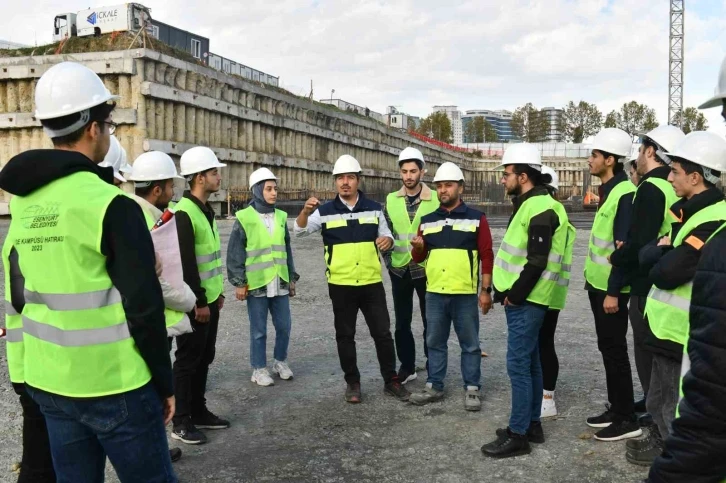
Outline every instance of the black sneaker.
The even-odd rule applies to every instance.
[[[384,385],[384,392],[395,397],[401,401],[408,401],[411,394],[401,383],[398,376],[394,376],[391,381]]]
[[[417,375],[416,371],[412,372],[409,371],[403,367],[400,367],[398,374],[398,378],[403,386],[409,382],[417,379]]]
[[[497,440],[494,441],[481,447],[481,450],[484,455],[495,458],[506,458],[529,454],[531,449],[526,435],[520,435],[513,433],[508,429],[497,432]]]
[[[541,422],[536,422],[532,421],[527,431],[527,438],[530,443],[541,444],[545,442],[545,439]],[[507,435],[507,429],[500,428],[496,430],[496,434],[501,438],[505,438]]]
[[[171,461],[174,462],[178,461],[182,456],[182,450],[179,448],[173,448],[169,450],[169,452]]]
[[[595,428],[605,428],[609,426],[615,421],[616,415],[609,408],[605,412],[598,416],[594,417],[587,418],[586,422],[588,426]]]
[[[191,423],[198,428],[203,429],[226,429],[230,427],[230,422],[215,415],[207,409],[205,409],[203,414],[199,416],[193,416],[191,419]]]
[[[181,423],[173,425],[173,430],[171,434],[172,439],[175,439],[187,444],[203,444],[207,442],[207,437],[192,424],[190,418],[185,418]]]
[[[596,440],[609,442],[638,437],[642,435],[642,431],[639,425],[636,421],[618,420],[611,422],[613,423],[593,435]]]

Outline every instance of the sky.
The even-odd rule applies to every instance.
[[[656,109],[660,123],[667,122],[669,27],[669,0],[446,0],[246,0],[242,2],[177,0],[173,2],[143,0],[155,19],[210,38],[210,51],[281,78],[281,86],[299,95],[308,95],[312,79],[315,99],[335,97],[383,113],[390,104],[411,115],[427,116],[435,105],[457,105],[461,111],[476,109],[513,109],[531,101],[536,107],[563,106],[570,100],[594,102],[604,114],[633,99]],[[726,0],[687,0],[685,18],[684,107],[697,106],[712,96],[726,48]],[[54,14],[113,4],[86,0],[31,0],[32,10],[23,2],[7,2],[0,17],[0,39],[29,44],[50,42]],[[705,111],[711,130],[726,135],[726,127],[717,108]]]

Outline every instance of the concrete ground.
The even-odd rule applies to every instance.
[[[273,387],[262,388],[250,383],[248,318],[245,303],[235,300],[232,287],[227,284],[227,303],[222,313],[216,359],[209,378],[208,397],[212,411],[231,420],[230,430],[208,431],[209,443],[201,446],[183,446],[184,457],[174,465],[181,482],[297,481],[422,482],[496,481],[553,482],[636,482],[646,477],[646,469],[626,463],[623,443],[600,443],[591,438],[593,432],[585,424],[585,418],[603,412],[606,399],[605,379],[582,275],[589,231],[582,229],[578,232],[569,304],[561,315],[556,339],[561,367],[556,400],[561,416],[544,424],[547,443],[534,446],[531,455],[498,461],[481,456],[480,446],[494,439],[495,429],[507,426],[510,404],[510,387],[505,368],[506,324],[502,307],[481,318],[480,344],[489,357],[482,359],[483,407],[481,413],[468,413],[463,410],[458,345],[452,329],[445,401],[419,408],[384,395],[372,341],[361,317],[359,321],[358,356],[362,379],[364,404],[350,406],[343,401],[344,383],[336,352],[331,305],[326,288],[320,236],[293,240],[296,267],[301,276],[297,297],[292,300],[293,326],[289,362],[296,375],[292,382],[278,380]],[[0,354],[0,482],[15,482],[12,465],[21,458],[21,410],[7,377],[5,349]],[[421,317],[416,312],[413,325],[418,344],[417,363],[423,366]],[[232,222],[219,221],[224,254]],[[420,371],[418,380],[407,385],[411,391],[422,389],[426,374]],[[272,357],[274,330],[269,324],[268,357]],[[504,234],[503,228],[492,229],[496,247]],[[393,315],[388,276],[384,275],[390,311]],[[8,221],[1,221],[0,239],[7,234]],[[108,481],[118,481],[109,466]],[[504,220],[494,220],[493,226],[503,226]]]

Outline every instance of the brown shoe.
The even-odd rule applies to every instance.
[[[400,382],[398,376],[394,376],[391,381],[384,385],[384,392],[396,398],[401,401],[409,401],[410,393]]]
[[[345,398],[346,402],[350,403],[355,404],[361,403],[361,388],[360,383],[351,383],[353,384],[348,384],[345,393]]]

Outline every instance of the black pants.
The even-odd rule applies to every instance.
[[[630,301],[630,321],[633,333],[635,361],[637,371],[643,391],[646,396],[649,391],[653,360],[652,352],[647,347],[645,343],[648,337],[650,330],[644,315],[646,296],[631,296]]]
[[[539,345],[543,379],[543,389],[547,391],[554,391],[555,389],[559,371],[559,362],[556,354],[554,338],[560,310],[547,310],[544,321],[539,333]]]
[[[214,360],[219,318],[218,301],[209,303],[210,315],[209,323],[199,323],[194,318],[194,311],[188,314],[194,332],[176,336],[177,349],[175,353],[174,371],[176,406],[174,423],[178,424],[188,417],[200,414],[206,409],[205,391],[209,367]]]
[[[355,339],[357,315],[359,310],[363,313],[365,320],[375,344],[381,374],[386,384],[395,376],[396,359],[393,339],[390,330],[390,322],[383,282],[360,286],[349,286],[329,284],[329,293],[333,307],[337,346],[341,367],[345,375],[345,379],[348,384],[360,382],[360,375],[357,365],[357,361]]]
[[[428,347],[426,341],[427,326],[425,309],[426,305],[425,299],[426,293],[426,278],[412,279],[410,270],[406,270],[402,278],[390,272],[395,318],[395,346],[402,369],[410,373],[415,372],[415,340],[411,329],[413,313],[413,298],[415,290],[418,297],[423,325],[423,331],[424,353],[428,362]]]
[[[56,483],[56,477],[53,465],[47,428],[45,419],[38,404],[32,400],[25,390],[25,385],[13,383],[13,388],[18,395],[23,411],[23,424],[22,428],[23,448],[21,466],[18,483]]]
[[[618,296],[619,311],[613,314],[604,313],[603,303],[607,293],[601,292],[588,292],[591,306],[594,317],[599,349],[602,355],[605,370],[608,398],[611,405],[611,410],[623,419],[631,420],[635,418],[633,385],[631,367],[629,360],[627,342],[628,318],[628,304],[629,296],[625,294]]]

